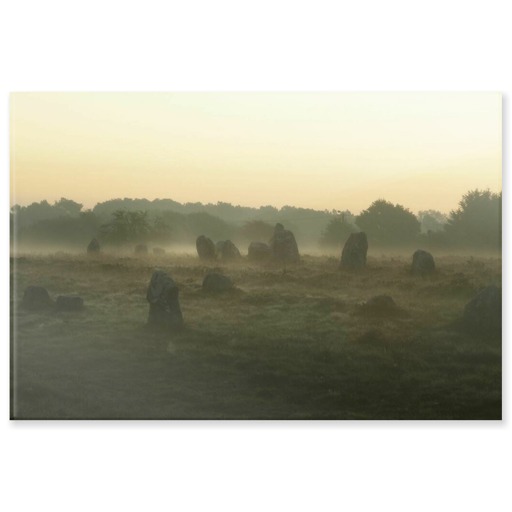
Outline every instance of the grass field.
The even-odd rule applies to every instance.
[[[437,272],[429,278],[413,277],[409,272],[410,256],[369,257],[367,269],[358,272],[338,271],[338,257],[304,256],[299,266],[286,268],[248,264],[247,260],[232,265],[202,264],[196,256],[173,254],[138,258],[105,254],[95,258],[59,253],[55,255],[19,255],[11,260],[12,280],[11,417],[18,419],[447,419],[500,419],[502,379],[501,340],[465,334],[458,324],[465,305],[483,285],[501,284],[501,259],[460,256],[436,257]],[[144,295],[155,268],[166,270],[179,285],[185,329],[174,335],[155,334],[145,326],[149,306]],[[45,286],[53,298],[60,294],[80,294],[86,305],[81,312],[28,312],[18,306],[27,285]],[[214,267],[233,278],[236,289],[223,295],[209,295],[201,289],[202,278]],[[384,293],[394,298],[399,310],[393,315],[376,315],[360,307],[367,299]]]

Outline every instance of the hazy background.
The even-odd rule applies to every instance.
[[[472,189],[501,190],[501,94],[493,93],[12,93],[11,98],[11,204],[25,205],[45,199],[51,202],[62,197],[72,198],[90,209],[98,202],[118,197],[147,198],[171,198],[180,202],[227,202],[255,207],[291,205],[322,210],[345,209],[358,213],[380,196],[415,211],[433,209],[448,212],[455,207],[463,194]]]

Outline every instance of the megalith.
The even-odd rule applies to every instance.
[[[344,246],[342,252],[340,264],[340,268],[356,269],[365,267],[367,258],[368,244],[366,235],[363,231],[358,233],[351,233]]]
[[[40,286],[28,286],[25,290],[22,300],[21,306],[27,309],[35,311],[45,309],[53,305],[53,302],[49,295],[48,291],[44,287]]]
[[[219,256],[222,261],[232,261],[242,258],[239,250],[231,240],[227,240],[222,242],[222,244],[218,253]]]
[[[298,248],[294,234],[290,230],[286,230],[281,223],[277,223],[274,229],[274,233],[269,244],[273,259],[280,262],[287,263],[298,263],[300,258]]]
[[[196,247],[198,255],[201,260],[214,260],[216,257],[216,249],[214,244],[212,240],[208,238],[201,234],[196,240]]]
[[[414,252],[413,257],[411,269],[412,274],[424,276],[433,273],[435,270],[435,263],[432,254],[426,251],[422,250],[418,250]]]
[[[148,287],[146,296],[149,303],[149,311],[147,323],[151,327],[163,329],[169,331],[174,331],[180,329],[183,324],[183,318],[179,302],[179,290],[174,280],[164,271],[158,270],[153,273]]]
[[[484,288],[471,300],[466,304],[463,315],[463,323],[466,328],[472,332],[482,335],[488,335],[493,336],[500,335],[502,330],[502,296],[501,289],[494,285],[491,285]]]

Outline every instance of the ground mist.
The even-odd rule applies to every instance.
[[[413,277],[409,271],[411,254],[369,253],[367,269],[356,272],[338,270],[339,254],[328,256],[304,255],[299,265],[286,267],[250,264],[245,258],[237,264],[203,264],[189,249],[164,255],[136,257],[128,250],[88,257],[82,253],[18,253],[11,258],[11,323],[12,327],[11,366],[11,417],[22,419],[392,419],[501,419],[501,339],[465,333],[459,322],[465,305],[482,286],[501,284],[501,258],[475,255],[435,255],[437,270],[431,277]],[[145,327],[149,307],[145,297],[151,274],[157,268],[167,271],[179,285],[185,329],[173,335],[154,334]],[[18,306],[25,288],[34,284],[46,287],[53,298],[60,294],[80,294],[86,306],[81,312],[27,312]],[[207,295],[201,288],[202,279],[212,268],[231,276],[236,289],[223,295]],[[399,310],[393,314],[374,314],[361,307],[370,297],[383,294],[392,296]]]

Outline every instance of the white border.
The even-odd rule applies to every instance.
[[[509,131],[511,81],[509,15],[506,2],[431,1],[427,3],[404,1],[317,2],[275,1],[102,2],[27,1],[3,2],[0,12],[0,43],[2,80],[0,138],[4,181],[2,234],[3,260],[1,307],[3,323],[0,458],[2,498],[7,510],[167,510],[172,506],[179,510],[346,510],[440,511],[510,510],[510,492],[507,488],[511,456],[510,379],[504,374],[504,422],[403,422],[196,423],[192,422],[44,422],[24,423],[8,421],[7,265],[8,145],[8,92],[13,91],[68,91],[295,90],[316,91],[413,90],[500,91],[504,93],[504,142],[510,142]],[[504,147],[504,263],[509,255],[510,209],[507,202],[508,149]],[[505,319],[510,312],[508,264],[504,267]],[[510,369],[509,331],[506,325],[504,340],[504,369]]]

